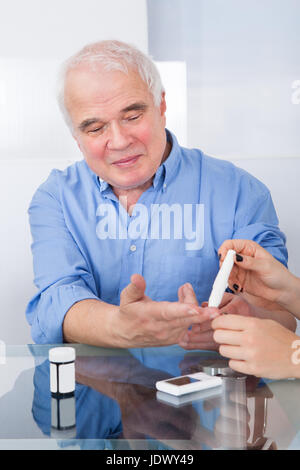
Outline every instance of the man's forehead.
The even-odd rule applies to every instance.
[[[84,116],[80,115],[80,120],[95,117],[95,110],[103,108],[103,112],[122,112],[131,106],[136,108],[136,103],[140,104],[140,108],[149,104],[153,97],[146,85],[136,71],[130,71],[128,75],[120,71],[112,71],[108,72],[101,70],[92,70],[88,68],[78,68],[70,71],[66,81],[65,96],[65,104],[71,116],[75,112],[84,112]]]
[[[128,73],[118,70],[106,70],[100,65],[93,67],[86,65],[80,65],[68,71],[65,81],[65,95],[69,95],[78,92],[80,97],[80,92],[87,91],[100,91],[100,90],[109,92],[114,90],[114,88],[131,87],[143,89],[147,88],[147,86],[135,69],[129,69]]]

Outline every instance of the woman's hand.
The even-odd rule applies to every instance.
[[[215,330],[214,335],[214,340],[221,345],[219,349],[220,354],[225,357],[230,359],[229,366],[236,371],[246,374],[275,379],[294,377],[300,377],[300,338],[275,321],[229,314],[230,315],[222,315],[212,321],[212,328]]]
[[[228,250],[233,249],[237,253],[235,261],[229,280],[229,287],[237,292],[243,290],[247,293],[279,304],[300,318],[300,280],[290,273],[287,268],[278,261],[269,253],[257,243],[249,240],[227,240],[221,246],[219,250],[220,260],[222,263]]]

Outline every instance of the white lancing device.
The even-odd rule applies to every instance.
[[[223,297],[225,291],[228,286],[228,281],[232,268],[234,264],[234,258],[237,253],[233,250],[228,250],[222,265],[215,279],[211,293],[208,302],[208,307],[219,307]]]

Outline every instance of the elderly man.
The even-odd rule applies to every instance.
[[[39,291],[29,304],[26,312],[34,340],[41,343],[80,342],[108,347],[134,347],[161,346],[179,343],[185,347],[216,348],[210,322],[219,312],[197,306],[207,299],[218,268],[217,250],[223,241],[230,238],[250,238],[261,244],[284,264],[287,256],[284,235],[280,232],[276,215],[269,192],[265,186],[250,175],[227,162],[207,157],[201,151],[181,148],[174,135],[166,129],[166,107],[165,94],[157,69],[149,58],[133,47],[117,41],[104,41],[86,47],[66,62],[63,71],[59,100],[67,122],[84,158],[64,171],[53,170],[46,182],[36,191],[29,209],[36,285]],[[294,328],[294,320],[285,312],[279,311],[273,306],[272,316],[289,328]],[[246,303],[249,314],[270,316],[261,308],[252,307]]]

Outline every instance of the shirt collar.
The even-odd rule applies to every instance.
[[[153,182],[153,187],[156,188],[161,181],[163,188],[163,192],[167,187],[178,167],[180,162],[180,147],[176,138],[175,135],[166,129],[167,138],[168,142],[170,142],[172,146],[170,153],[166,160],[161,164],[156,173]]]
[[[98,179],[100,190],[101,193],[105,191],[109,186],[109,184],[101,178],[99,176]]]
[[[160,165],[156,172],[155,176],[153,180],[153,187],[157,188],[159,184],[162,184],[164,192],[176,171],[179,165],[180,161],[180,147],[176,138],[174,134],[167,129],[166,130],[167,140],[171,143],[172,147],[171,151],[169,155],[165,161]],[[100,177],[96,176],[99,187],[101,193],[107,190],[110,186],[107,182]]]

